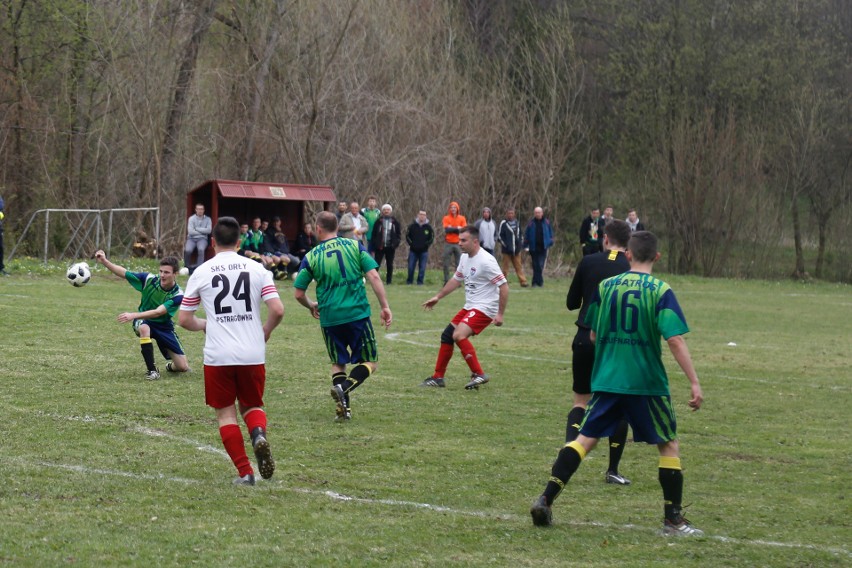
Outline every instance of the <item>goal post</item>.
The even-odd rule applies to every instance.
[[[21,233],[7,260],[11,261],[17,253],[40,256],[46,265],[49,258],[60,260],[67,258],[80,258],[81,253],[88,258],[96,249],[104,249],[109,257],[114,247],[119,255],[129,256],[140,235],[149,236],[157,246],[160,240],[160,211],[158,207],[141,208],[89,209],[41,209],[34,212]]]

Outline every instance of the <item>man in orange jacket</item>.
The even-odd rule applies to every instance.
[[[444,278],[444,284],[446,284],[458,265],[461,255],[461,249],[459,245],[459,235],[461,231],[467,224],[466,218],[460,214],[460,209],[457,202],[453,201],[449,205],[447,215],[443,217],[442,222],[445,234],[445,244],[442,258]]]

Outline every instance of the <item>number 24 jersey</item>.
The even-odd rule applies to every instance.
[[[198,267],[188,281],[181,306],[182,311],[196,311],[200,304],[205,310],[207,320],[204,353],[204,364],[210,366],[253,365],[265,363],[265,344],[260,302],[279,297],[272,278],[272,274],[259,263],[229,251],[218,254]]]

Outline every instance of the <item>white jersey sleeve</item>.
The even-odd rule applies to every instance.
[[[204,308],[207,321],[204,351],[204,364],[212,366],[246,365],[263,364],[265,360],[265,344],[260,302],[279,297],[270,272],[256,262],[230,251],[218,254],[197,268],[189,279],[181,310],[194,311],[200,306]]]

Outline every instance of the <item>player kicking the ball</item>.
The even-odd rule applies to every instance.
[[[471,372],[471,380],[464,386],[468,390],[477,389],[489,381],[481,366],[469,337],[478,334],[493,322],[497,327],[502,325],[509,292],[507,281],[494,257],[480,247],[478,230],[473,226],[467,226],[460,230],[459,244],[463,253],[454,275],[435,296],[423,303],[425,309],[430,310],[444,297],[463,285],[465,289],[465,304],[442,333],[440,347],[434,373],[420,384],[425,387],[445,387],[445,372],[454,352],[454,344],[458,346]]]
[[[698,411],[703,401],[703,394],[683,335],[689,331],[681,309],[669,285],[651,275],[653,265],[659,257],[656,238],[650,231],[635,232],[628,242],[627,257],[632,268],[629,272],[603,280],[593,298],[584,321],[591,327],[591,341],[596,344],[591,397],[577,437],[559,452],[544,492],[531,507],[532,522],[538,526],[551,525],[551,506],[588,452],[593,449],[601,437],[611,436],[625,418],[633,430],[635,440],[657,445],[660,454],[658,474],[664,497],[663,535],[702,536],[703,532],[693,527],[682,515],[683,476],[680,463],[675,414],[671,401],[667,376],[661,357],[660,337],[665,338],[671,352],[690,382],[691,389],[690,408]]]
[[[159,275],[132,272],[108,260],[103,250],[98,250],[95,254],[95,259],[114,274],[127,280],[132,287],[141,293],[140,305],[137,312],[125,312],[118,315],[118,321],[122,323],[132,322],[134,331],[140,340],[141,352],[147,368],[146,379],[155,380],[160,379],[160,373],[155,363],[152,339],[157,341],[157,345],[167,362],[166,369],[170,372],[185,372],[189,370],[188,363],[178,336],[176,335],[172,318],[181,304],[183,292],[175,280],[180,261],[175,257],[165,257],[160,261]]]
[[[378,355],[375,335],[370,318],[371,312],[363,279],[368,280],[381,306],[380,320],[386,329],[392,324],[392,315],[375,261],[359,241],[337,236],[337,217],[332,212],[320,212],[316,219],[316,232],[319,243],[305,255],[300,265],[300,270],[294,284],[296,300],[311,311],[313,317],[320,320],[321,329],[331,363],[332,379],[331,397],[336,401],[336,420],[343,421],[351,419],[350,394],[376,370]],[[316,281],[317,302],[310,300],[305,293],[311,282]],[[349,364],[353,365],[347,376],[345,367]]]
[[[240,231],[239,223],[233,217],[220,217],[213,229],[212,242],[216,255],[196,268],[189,280],[179,315],[179,324],[187,330],[206,332],[204,351],[205,402],[215,409],[223,445],[238,471],[237,484],[255,485],[254,471],[246,454],[243,435],[238,425],[236,400],[249,433],[260,473],[265,480],[273,476],[275,465],[267,438],[267,421],[263,399],[265,384],[265,343],[283,318],[284,308],[272,279],[272,274],[262,266],[238,254]],[[261,322],[261,299],[267,305],[266,323]],[[196,317],[195,312],[200,305],[205,309],[206,319]]]

